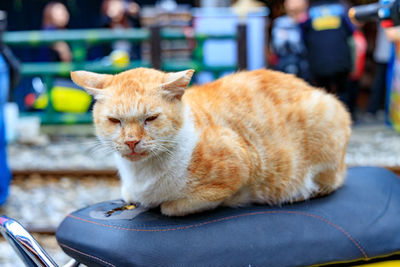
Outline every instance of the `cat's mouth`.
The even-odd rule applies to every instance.
[[[122,156],[132,161],[136,161],[142,159],[147,156],[147,152],[138,153],[133,151],[132,150],[129,154],[125,154]]]

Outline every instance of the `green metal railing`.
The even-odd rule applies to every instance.
[[[190,68],[199,71],[210,71],[217,77],[223,72],[237,69],[238,67],[245,68],[245,63],[239,61],[238,65],[216,66],[208,66],[203,61],[203,46],[205,41],[211,39],[236,39],[236,35],[229,34],[221,35],[193,34],[195,35],[188,39],[194,39],[197,44],[191,60],[162,60],[161,53],[161,40],[186,40],[188,38],[181,29],[173,29],[154,27],[149,29],[144,28],[138,29],[120,29],[116,30],[104,29],[70,30],[48,31],[30,31],[8,32],[4,33],[3,40],[5,44],[11,47],[37,47],[45,45],[51,45],[57,42],[62,41],[68,43],[71,48],[73,60],[69,63],[59,62],[41,62],[33,63],[23,62],[21,66],[21,73],[23,77],[41,76],[45,82],[48,96],[50,95],[56,77],[69,77],[71,71],[78,70],[84,70],[102,73],[117,73],[125,70],[142,66],[145,67],[152,67],[168,71],[177,71]],[[95,61],[87,61],[87,48],[91,46],[106,43],[110,43],[118,40],[125,40],[136,43],[149,42],[151,48],[150,61],[142,60],[133,60],[126,66],[105,65]],[[91,122],[91,114],[60,113],[55,111],[51,102],[51,97],[48,98],[48,104],[45,111],[37,114],[41,117],[43,123],[51,124],[62,123],[87,123]],[[238,37],[238,51],[243,51],[244,42]]]

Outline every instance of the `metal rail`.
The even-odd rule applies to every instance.
[[[150,40],[152,36],[150,30],[146,28],[141,28],[139,29],[117,29],[113,30],[109,29],[90,29],[68,30],[46,31],[14,31],[4,33],[3,41],[8,45],[13,46],[32,46],[47,45],[61,41],[64,41],[69,43],[78,42],[91,45],[96,44],[107,43],[118,40],[126,40],[134,42],[140,42]],[[162,39],[169,40],[182,40],[190,38],[182,31],[184,30],[174,28],[160,28],[160,35]],[[237,35],[231,34],[212,34],[194,33],[193,38],[197,41],[204,41],[210,39],[235,39]]]
[[[64,176],[73,177],[96,176],[106,177],[112,179],[118,179],[118,175],[117,170],[106,169],[100,170],[99,169],[93,170],[85,169],[87,170],[70,170],[67,169],[63,170],[12,170],[13,177],[20,176],[28,176],[32,174],[37,174],[43,176],[51,176],[60,177]],[[387,169],[395,173],[400,176],[400,166],[380,166]],[[351,167],[353,166],[348,166]]]
[[[13,177],[20,176],[29,176],[32,174],[37,174],[41,176],[48,176],[61,177],[65,176],[72,177],[97,176],[106,177],[111,179],[112,178],[118,179],[118,175],[117,170],[103,169],[105,170],[74,170],[70,169],[72,170],[13,170],[12,173]]]

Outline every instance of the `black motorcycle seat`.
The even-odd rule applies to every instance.
[[[121,206],[121,201],[112,201],[96,204],[77,211],[67,216],[57,230],[56,237],[61,247],[68,255],[89,266],[304,266],[343,262],[367,261],[381,256],[400,255],[400,178],[384,168],[370,167],[349,168],[345,185],[331,195],[302,202],[280,206],[255,205],[243,208],[218,208],[214,210],[183,217],[171,217],[163,216],[158,209],[146,210],[139,208],[128,210],[118,210],[108,216],[107,212]]]

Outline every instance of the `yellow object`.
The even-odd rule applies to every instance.
[[[92,100],[91,96],[84,91],[72,88],[59,86],[55,86],[51,91],[51,98],[54,109],[59,112],[82,113],[87,112],[90,106]],[[48,94],[43,94],[38,97],[33,105],[34,108],[39,109],[45,109],[48,104]]]
[[[312,20],[312,25],[314,29],[314,30],[319,31],[323,30],[338,29],[341,25],[341,20],[339,16],[325,16],[317,18],[316,18]]]
[[[364,266],[369,267],[400,267],[400,260],[394,260],[392,261],[386,261],[374,263],[361,265],[357,265],[357,266],[364,267]]]
[[[128,66],[130,62],[129,55],[126,51],[118,50],[111,52],[110,58],[112,63],[112,64],[118,67],[126,67]]]
[[[106,215],[109,216],[110,216],[117,211],[130,210],[132,210],[136,208],[136,205],[132,204],[128,204],[128,205],[117,207],[113,209],[106,212]]]
[[[232,6],[233,10],[237,13],[239,17],[243,19],[246,18],[249,13],[253,12],[258,11],[260,7],[264,7],[264,4],[255,0],[237,0]]]
[[[43,94],[39,96],[35,101],[33,105],[34,108],[37,109],[45,109],[47,107],[48,103],[48,98],[47,94]]]
[[[390,100],[389,115],[390,122],[392,123],[393,128],[399,132],[400,132],[400,93],[396,92],[392,92]]]
[[[400,260],[391,260],[385,261],[385,258],[387,258],[391,256],[400,255],[400,251],[394,253],[385,255],[377,256],[378,257],[369,258],[369,260],[375,260],[379,259],[383,260],[381,262],[371,263],[367,263],[360,265],[355,265],[355,262],[359,262],[364,260],[366,260],[362,258],[356,259],[349,261],[339,261],[331,262],[323,264],[319,264],[310,266],[311,267],[317,267],[326,266],[324,265],[330,266],[336,264],[339,266],[344,266],[365,267],[363,266],[372,267],[400,267]]]

